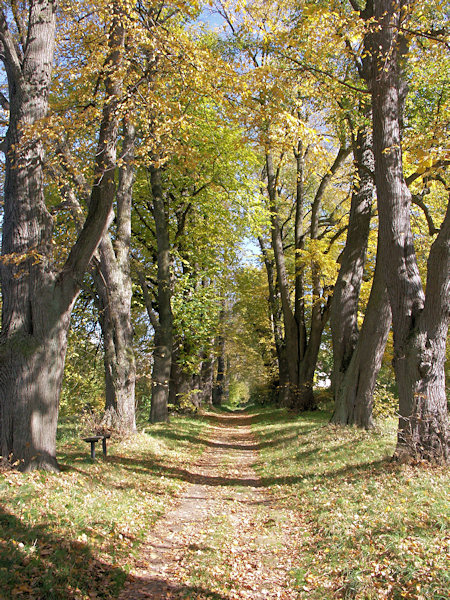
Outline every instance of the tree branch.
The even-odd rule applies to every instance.
[[[160,325],[158,316],[153,308],[153,304],[148,288],[145,278],[140,270],[138,268],[138,276],[143,293],[144,299],[148,316],[151,323],[155,331],[159,330]]]
[[[418,194],[412,194],[411,197],[412,203],[419,207],[423,212],[426,219],[428,225],[429,233],[431,236],[440,231],[435,227],[434,222],[430,213],[429,212],[428,208],[424,202],[422,196]]]
[[[0,93],[0,103],[1,107],[6,111],[10,111],[9,110],[10,107],[9,102],[5,95],[1,92]]]
[[[3,50],[3,54],[2,59],[9,76],[13,77],[17,84],[21,83],[23,79],[21,61],[21,53],[9,29],[4,11],[0,11],[0,40]]]
[[[416,180],[421,177],[425,177],[430,174],[433,170],[442,167],[450,165],[450,160],[439,160],[434,163],[430,168],[423,172],[417,171],[411,174],[405,178],[405,181],[408,186]]]

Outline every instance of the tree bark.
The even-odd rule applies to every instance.
[[[347,425],[355,425],[369,430],[373,425],[372,411],[373,407],[373,394],[378,373],[381,366],[384,351],[391,324],[391,312],[386,287],[382,270],[380,266],[379,249],[371,292],[365,313],[364,321],[355,346],[352,351],[349,363],[339,377],[339,387],[334,389],[335,409],[331,421],[336,424]]]
[[[356,184],[353,191],[346,244],[340,259],[341,266],[334,290],[330,316],[333,350],[333,388],[335,407],[332,422],[369,428],[373,426],[372,415],[372,396],[384,349],[391,321],[387,295],[378,259],[371,294],[365,315],[363,329],[360,336],[357,324],[357,315],[360,289],[363,276],[368,239],[374,188],[373,174],[374,170],[374,162],[371,131],[367,129],[359,129],[354,149],[354,160],[356,168]]]
[[[155,348],[153,356],[152,389],[150,419],[152,423],[168,421],[168,407],[169,387],[172,357],[173,333],[173,318],[171,304],[171,283],[170,268],[171,262],[168,226],[161,180],[161,172],[159,167],[151,166],[150,171],[151,186],[153,199],[153,214],[155,221],[156,240],[157,244],[158,312],[158,322],[155,332]]]
[[[268,283],[269,295],[269,309],[278,367],[278,378],[276,394],[278,402],[281,406],[288,407],[290,403],[289,388],[289,372],[287,360],[285,343],[282,324],[282,313],[280,305],[280,299],[275,280],[273,259],[269,257],[267,249],[262,238],[259,238],[259,243],[265,265]]]
[[[446,342],[450,312],[448,303],[450,280],[450,210],[449,206],[439,233],[431,249],[428,261],[427,285],[425,298],[416,259],[410,220],[410,195],[404,179],[402,164],[401,130],[405,88],[402,78],[401,62],[406,54],[406,43],[400,33],[408,2],[404,1],[380,0],[374,4],[375,27],[370,41],[374,60],[371,80],[374,138],[375,168],[380,228],[380,240],[385,252],[382,266],[391,305],[394,336],[394,365],[399,392],[399,407],[400,415],[396,455],[403,459],[422,459],[443,463],[449,460],[449,439],[444,367]]]
[[[108,224],[114,192],[114,169],[116,156],[117,122],[115,110],[120,90],[120,79],[115,73],[121,62],[124,34],[117,15],[113,16],[108,61],[111,68],[105,80],[106,95],[100,132],[89,213],[84,226],[62,270],[56,272],[52,258],[52,222],[45,205],[43,173],[43,149],[38,136],[29,133],[31,126],[37,126],[47,111],[54,47],[56,2],[49,0],[30,1],[27,35],[22,47],[13,39],[4,14],[0,12],[0,41],[3,61],[7,72],[10,110],[9,125],[5,143],[6,148],[4,210],[1,276],[3,300],[0,345],[0,431],[2,456],[18,462],[23,470],[38,468],[57,471],[56,450],[56,432],[59,402],[71,309],[80,289],[80,281]]]
[[[136,431],[135,412],[135,384],[136,374],[131,317],[132,284],[130,268],[131,218],[132,194],[134,178],[134,125],[127,119],[124,123],[121,156],[123,163],[119,170],[119,180],[117,194],[116,234],[113,242],[109,233],[105,233],[99,246],[98,253],[99,261],[94,273],[96,289],[100,299],[100,320],[104,345],[105,387],[106,391],[105,412],[103,420],[104,425],[117,428],[124,432],[132,432]]]

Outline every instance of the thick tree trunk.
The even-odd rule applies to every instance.
[[[444,371],[445,349],[449,317],[450,251],[450,207],[432,248],[428,261],[427,287],[425,299],[416,259],[410,221],[410,195],[404,179],[402,167],[401,126],[405,91],[401,76],[401,62],[406,52],[405,41],[400,34],[406,1],[395,3],[390,0],[379,0],[374,6],[377,27],[371,38],[374,61],[371,81],[374,130],[374,146],[381,243],[385,252],[382,264],[392,312],[394,337],[394,365],[399,392],[399,408],[400,414],[397,449],[396,454],[400,457],[446,462],[449,455],[449,432]]]
[[[101,304],[100,319],[104,344],[104,356],[106,397],[104,422],[105,426],[114,427],[126,432],[136,431],[135,414],[135,384],[136,374],[131,317],[132,284],[130,270],[131,215],[132,195],[134,176],[134,126],[127,120],[124,124],[124,134],[121,155],[123,163],[119,171],[119,183],[117,193],[117,227],[113,245],[109,232],[104,235],[98,249],[99,260],[94,277]]]
[[[170,268],[171,262],[168,226],[161,181],[161,173],[158,167],[150,166],[150,172],[153,201],[153,214],[155,221],[157,248],[158,306],[158,323],[155,333],[155,348],[153,356],[154,361],[152,375],[152,390],[150,420],[152,423],[168,421],[168,399],[172,357],[173,335],[173,320],[171,304],[171,283]]]
[[[354,152],[354,161],[356,169],[356,179],[352,196],[346,244],[340,258],[340,270],[334,287],[333,296],[330,312],[330,323],[332,336],[333,354],[333,376],[332,381],[334,394],[336,399],[345,376],[358,340],[358,331],[357,320],[359,296],[364,270],[364,266],[369,234],[372,203],[374,195],[374,182],[371,174],[374,170],[374,163],[372,147],[372,136],[370,131],[366,129],[358,131]]]
[[[378,373],[381,366],[384,351],[391,324],[391,312],[385,283],[379,260],[377,262],[371,292],[366,310],[363,324],[349,362],[339,379],[339,386],[334,389],[335,409],[331,422],[346,425],[354,425],[368,429],[373,427],[372,411],[373,407],[373,394]]]
[[[103,112],[89,213],[84,226],[61,272],[53,271],[51,239],[52,232],[51,219],[45,206],[42,168],[43,150],[38,138],[30,139],[23,135],[25,130],[45,116],[53,59],[56,1],[41,0],[30,2],[28,30],[21,52],[8,29],[5,16],[0,12],[0,38],[3,48],[2,57],[8,76],[10,119],[6,140],[5,186],[1,277],[3,298],[0,346],[0,395],[2,456],[20,462],[20,467],[26,470],[37,468],[56,470],[56,431],[59,400],[71,310],[80,288],[82,277],[108,223],[114,192],[114,172],[117,132],[116,107],[121,81],[113,75],[114,68],[120,66],[124,35],[119,22],[114,18],[111,32],[108,62],[113,68],[105,81],[106,99]]]

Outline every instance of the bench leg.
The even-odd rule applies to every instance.
[[[96,442],[94,441],[92,441],[90,442],[91,446],[91,459],[94,460],[95,460],[95,446]]]
[[[103,438],[102,440],[103,456],[106,457],[107,455],[106,438]]]

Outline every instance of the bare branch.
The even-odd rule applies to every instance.
[[[305,63],[293,57],[282,52],[277,51],[279,55],[286,60],[291,62],[299,66],[303,71],[321,74],[330,79],[350,89],[359,93],[368,94],[372,93],[368,89],[360,88],[340,79],[334,75],[328,72],[313,66]]]

